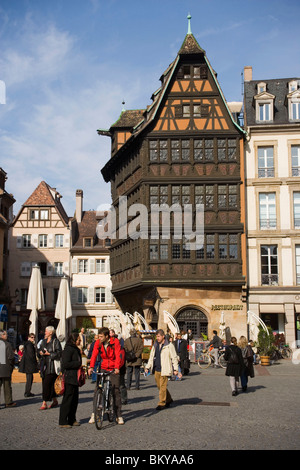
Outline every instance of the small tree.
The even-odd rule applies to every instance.
[[[260,326],[259,325],[259,330],[257,342],[258,351],[261,357],[262,356],[270,356],[273,351],[274,351],[275,347],[274,342],[275,344],[275,340],[271,327],[267,327],[268,331],[268,332]]]

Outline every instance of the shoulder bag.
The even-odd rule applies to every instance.
[[[132,349],[133,350],[127,351],[126,352],[126,360],[129,362],[135,362],[137,359],[135,352],[134,352],[131,338],[130,337],[130,341]]]

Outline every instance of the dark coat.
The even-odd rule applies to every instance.
[[[136,336],[131,336],[125,340],[124,345],[125,352],[133,350],[136,356],[136,361],[132,362],[130,362],[126,361],[126,366],[141,366],[142,364],[142,357],[143,347],[144,349],[143,341],[140,337]]]
[[[30,374],[38,372],[38,364],[36,354],[36,350],[34,344],[30,341],[26,341],[24,344],[24,349],[23,356],[20,363],[19,368],[19,372],[23,373]]]
[[[77,374],[78,370],[82,364],[82,359],[80,350],[77,346],[70,343],[67,343],[62,353],[62,371],[65,375],[65,383],[73,385],[78,385]]]
[[[13,349],[10,343],[4,339],[0,338],[0,378],[10,378],[12,374],[14,367],[15,358]]]
[[[236,377],[236,378],[240,377],[244,369],[244,363],[241,350],[238,346],[232,345],[231,345],[225,349],[224,359],[227,361],[227,365],[225,375],[228,376]],[[237,359],[233,361],[233,353]]]
[[[40,343],[39,352],[45,348],[51,354],[46,356],[41,356],[41,369],[43,372],[41,376],[51,374],[56,374],[54,360],[60,360],[61,358],[62,350],[61,345],[59,341],[54,334],[49,342],[45,339]]]
[[[188,359],[188,350],[187,348],[188,344],[186,340],[184,339],[178,340],[178,339],[173,342],[177,355],[180,359],[180,361],[182,361],[186,359]],[[180,342],[180,349],[178,352],[179,346],[179,340]]]
[[[247,347],[242,349],[242,354],[244,362],[245,367],[244,372],[244,374],[252,378],[255,376],[254,372],[253,359],[254,353],[250,345],[247,345]]]

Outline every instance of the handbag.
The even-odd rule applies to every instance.
[[[65,388],[65,375],[60,372],[58,376],[55,381],[54,386],[54,388],[56,395],[60,396],[64,394]]]
[[[137,359],[135,352],[134,353],[133,348],[132,342],[130,337],[130,341],[132,349],[132,350],[128,351],[126,351],[126,360],[129,362],[135,362]]]
[[[77,376],[78,386],[81,387],[85,384],[85,371],[82,365],[78,370],[77,372]]]
[[[59,360],[54,360],[55,373],[58,375],[60,374],[61,370],[61,361]]]

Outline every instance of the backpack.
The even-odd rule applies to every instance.
[[[230,353],[229,358],[227,362],[230,364],[239,364],[239,360],[236,350],[230,347],[229,346]]]
[[[135,362],[137,359],[136,355],[133,349],[133,346],[131,338],[130,337],[130,341],[132,349],[131,350],[126,352],[125,350],[125,356],[127,361],[130,362]]]

